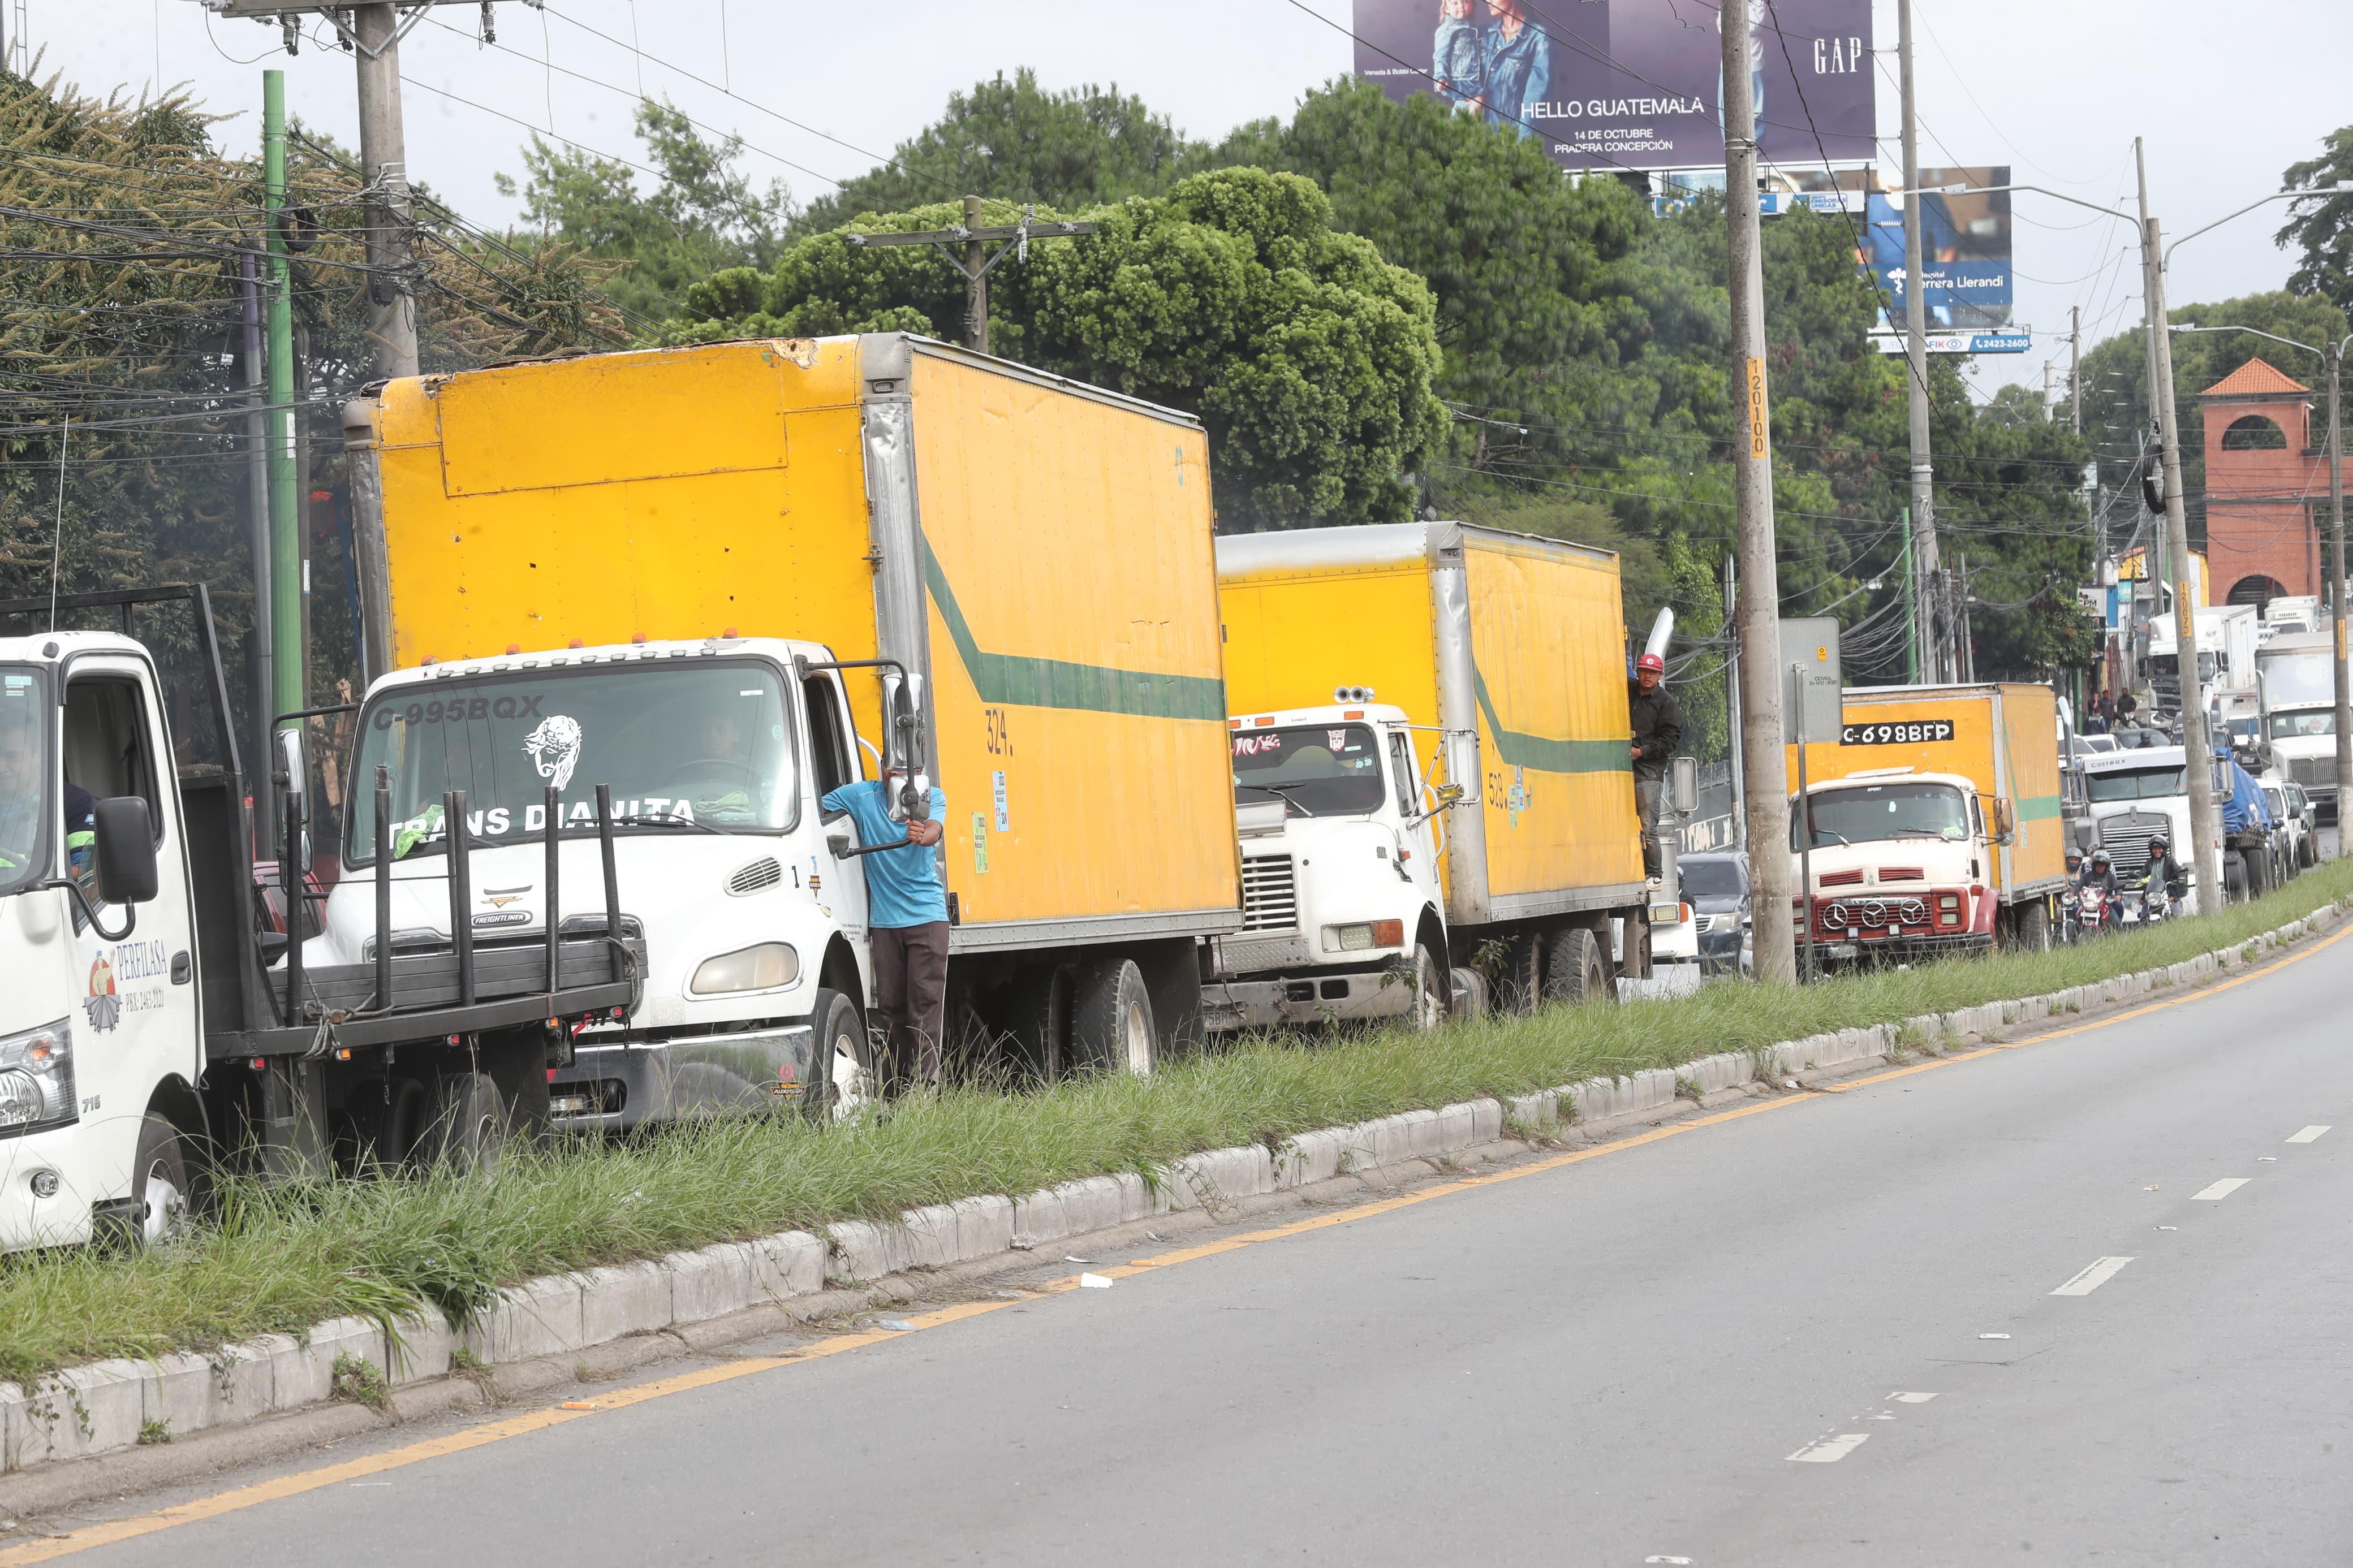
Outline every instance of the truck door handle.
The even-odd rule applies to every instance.
[[[172,984],[182,985],[189,984],[193,976],[193,965],[190,952],[185,949],[173,954],[170,968],[170,981]]]

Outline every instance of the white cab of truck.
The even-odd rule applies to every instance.
[[[847,824],[824,825],[818,802],[829,788],[861,776],[839,674],[807,670],[832,658],[819,645],[767,638],[715,638],[574,649],[423,666],[380,678],[360,712],[344,874],[325,902],[324,932],[304,945],[311,966],[362,964],[373,957],[375,768],[390,768],[394,952],[448,944],[453,925],[443,792],[468,793],[467,913],[476,952],[540,944],[551,916],[567,930],[606,930],[601,837],[586,785],[609,785],[621,930],[646,943],[643,998],[633,1012],[580,1029],[549,1090],[554,1124],[585,1131],[801,1100],[808,1085],[820,988],[847,962],[866,985],[865,879],[848,856]],[[553,787],[563,812],[552,910],[543,799]],[[858,1063],[836,1058],[833,1081],[847,1093]]]
[[[1208,1024],[1224,1029],[1394,1017],[1432,1028],[1444,1018],[1452,986],[1445,969],[1437,826],[1443,802],[1415,769],[1411,721],[1401,708],[1367,701],[1236,716],[1229,721],[1244,897],[1244,930],[1214,942],[1215,981],[1203,988]]]
[[[1975,783],[1965,775],[1892,769],[1862,771],[1808,787],[1805,816],[1792,822],[1793,847],[1810,821],[1813,834],[1810,864],[1819,912],[1816,935],[1831,959],[1852,959],[1870,950],[1917,956],[1993,945],[1997,915],[1996,878],[1999,825],[1989,822]]]
[[[186,1199],[177,1154],[153,1173],[141,1169],[141,1154],[174,1132],[164,1116],[192,1109],[206,1055],[194,957],[191,868],[158,679],[147,648],[127,637],[90,631],[0,639],[0,1247],[79,1244],[111,1215],[152,1237],[174,1218]],[[97,842],[67,843],[68,782],[98,798]],[[129,848],[148,870],[144,887],[108,887],[108,873]]]
[[[2176,745],[2090,754],[2082,759],[2092,827],[2092,847],[2105,848],[2119,879],[2137,879],[2148,866],[2148,839],[2162,833],[2176,861],[2190,867],[2189,816],[2183,749]],[[2196,872],[2192,865],[2189,873],[2194,886]]]

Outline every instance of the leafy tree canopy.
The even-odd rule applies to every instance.
[[[1177,180],[1219,163],[1201,142],[1188,140],[1135,97],[1090,85],[1057,94],[1041,90],[1033,71],[1023,68],[1009,82],[1002,74],[952,96],[942,120],[897,148],[892,160],[811,203],[792,226],[796,238],[837,228],[864,214],[902,211],[973,195],[1076,208],[1163,193]]]
[[[2279,245],[2298,247],[2303,255],[2288,281],[2288,292],[2325,300],[2342,310],[2353,310],[2353,195],[2341,195],[2289,203],[2290,220],[2276,235]],[[2294,164],[2282,173],[2282,189],[2290,190],[2353,184],[2353,126],[2344,127],[2325,136],[2321,156]]]
[[[607,270],[602,289],[614,304],[650,323],[674,314],[687,286],[724,268],[772,266],[784,247],[783,230],[795,213],[789,194],[779,182],[760,192],[739,168],[741,140],[705,141],[684,113],[667,102],[644,100],[637,107],[634,124],[660,177],[656,189],[641,196],[632,167],[570,146],[552,147],[534,133],[522,153],[526,177],[494,176],[501,194],[522,197],[524,220],[573,250],[618,264]]]
[[[1430,292],[1415,274],[1385,262],[1369,241],[1334,229],[1330,202],[1309,180],[1255,169],[1227,169],[1184,178],[1161,197],[1137,197],[1085,214],[1101,226],[1091,239],[1037,244],[1027,265],[1001,268],[991,280],[991,347],[1044,368],[1197,413],[1208,429],[1221,512],[1229,528],[1392,521],[1409,516],[1416,496],[1402,476],[1421,463],[1443,430],[1444,412],[1430,391],[1439,363]],[[735,268],[689,289],[690,334],[700,338],[895,329],[958,334],[965,293],[957,273],[925,247],[853,247],[842,231],[802,240],[770,274]],[[921,229],[960,220],[961,208],[944,205],[862,220],[860,228]]]

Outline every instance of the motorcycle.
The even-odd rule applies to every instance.
[[[2072,940],[2080,941],[2101,934],[2111,923],[2114,916],[2105,889],[2079,882],[2062,894],[2063,915]]]

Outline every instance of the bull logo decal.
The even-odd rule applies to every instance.
[[[583,732],[577,721],[569,716],[554,715],[545,717],[527,737],[522,747],[531,757],[537,774],[560,792],[567,786],[573,776],[583,742]]]

